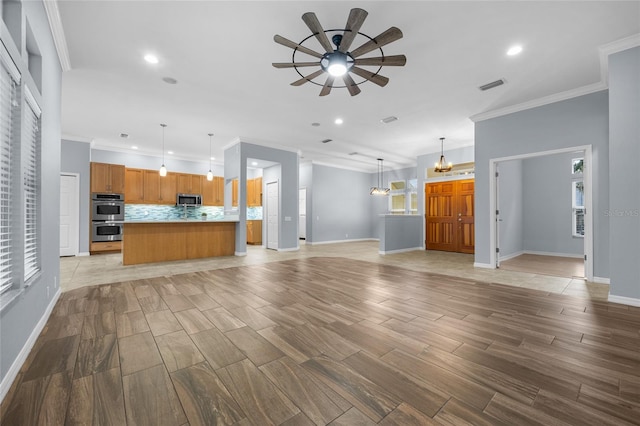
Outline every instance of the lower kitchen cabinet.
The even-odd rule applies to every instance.
[[[121,251],[122,245],[122,241],[111,241],[107,242],[90,242],[90,253],[108,252],[112,252]]]
[[[247,236],[247,244],[256,245],[262,245],[262,220],[246,220]]]

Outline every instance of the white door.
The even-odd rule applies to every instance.
[[[60,256],[74,256],[78,254],[79,234],[79,195],[78,176],[70,174],[61,174],[60,181]]]
[[[299,239],[306,239],[306,188],[301,188],[303,189],[299,189]]]
[[[500,227],[502,220],[500,217],[500,213],[499,180],[498,163],[496,163],[495,168],[495,174],[496,178],[495,180],[496,208],[496,224],[495,228],[496,232],[496,261],[495,265],[498,269],[500,266],[500,256],[501,258],[500,249],[501,244],[500,235]]]
[[[278,182],[267,183],[267,249],[278,249],[279,214],[279,197]]]

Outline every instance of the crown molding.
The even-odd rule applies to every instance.
[[[54,41],[59,60],[61,65],[62,71],[69,71],[72,69],[67,45],[63,27],[58,7],[57,0],[45,0],[43,3]]]
[[[473,122],[477,122],[533,108],[565,100],[608,89],[608,56],[628,49],[640,46],[640,33],[600,46],[598,50],[600,65],[600,81],[596,83],[584,86],[514,105],[473,115],[469,117]]]
[[[600,46],[599,51],[601,78],[608,86],[608,56],[628,49],[640,46],[640,33]]]
[[[65,140],[75,142],[92,143],[94,139],[82,136],[67,134],[62,133],[64,134],[61,135],[61,140]]]

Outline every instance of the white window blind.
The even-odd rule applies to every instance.
[[[12,196],[12,176],[14,172],[13,161],[13,146],[15,127],[18,115],[17,89],[19,78],[17,70],[4,49],[0,49],[0,107],[0,239],[0,294],[12,288],[14,281],[14,269],[12,265],[12,249],[13,235],[12,231],[13,225],[11,200]]]
[[[23,147],[22,156],[24,203],[24,278],[25,282],[40,270],[40,257],[38,240],[40,227],[39,216],[40,147],[40,110],[27,88],[25,92],[26,107],[24,111]]]

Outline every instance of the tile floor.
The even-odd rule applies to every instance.
[[[411,270],[434,272],[486,282],[490,282],[597,300],[608,300],[609,285],[588,282],[584,280],[558,277],[541,274],[479,268],[473,267],[474,255],[423,250],[384,255],[378,254],[378,241],[347,242],[343,243],[309,245],[301,241],[300,250],[296,251],[280,252],[266,249],[262,246],[247,246],[247,256],[238,256],[127,266],[122,265],[120,254],[109,254],[75,257],[64,257],[60,259],[61,277],[61,288],[63,292],[86,286],[171,275],[239,266],[254,265],[285,260],[324,256],[347,258],[403,267]]]

